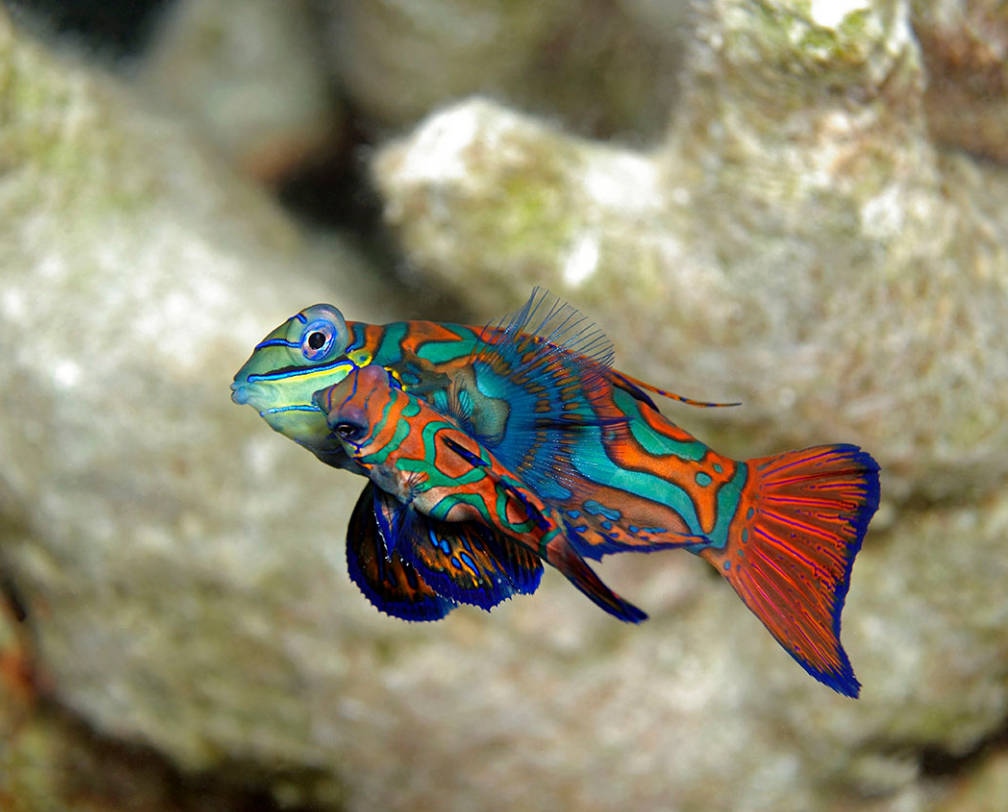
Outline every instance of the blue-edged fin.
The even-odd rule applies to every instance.
[[[565,544],[551,553],[549,560],[571,583],[598,606],[610,614],[625,622],[638,623],[647,619],[647,614],[612,591],[577,553],[570,545]]]
[[[559,530],[559,536],[545,546],[547,560],[569,579],[574,586],[605,611],[626,622],[638,623],[646,619],[647,615],[637,607],[622,598],[607,587],[571,545],[572,540],[580,538],[578,532],[565,523]],[[494,472],[489,463],[448,437],[444,437],[445,444],[473,465],[481,468],[496,481],[497,486],[510,498],[518,501],[524,513],[544,530],[549,530],[551,522],[531,501],[528,494],[521,488]]]
[[[749,475],[736,516],[729,529],[727,543],[721,550],[711,547],[699,551],[733,586],[738,594],[784,648],[809,674],[842,694],[856,698],[860,687],[840,640],[841,614],[851,577],[852,568],[871,519],[879,504],[879,465],[869,454],[852,445],[820,446],[747,461]]]
[[[368,483],[362,492],[351,515],[347,536],[347,562],[349,575],[367,599],[379,610],[389,615],[411,621],[430,621],[442,618],[456,606],[453,601],[437,593],[421,576],[413,564],[402,558],[397,551],[387,559],[385,545],[379,533],[374,508],[374,484]]]
[[[396,527],[395,553],[411,563],[424,581],[438,594],[455,602],[474,605],[487,610],[516,593],[532,593],[537,588],[542,572],[542,563],[533,553],[508,540],[500,538],[489,528],[477,522],[443,522],[434,520],[407,507],[409,522],[402,521],[403,506],[392,496],[375,487],[375,512],[378,526]]]

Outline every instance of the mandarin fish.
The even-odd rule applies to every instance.
[[[322,461],[371,478],[355,510],[348,537],[348,567],[361,590],[381,611],[411,619],[436,619],[462,601],[488,608],[513,594],[535,591],[540,558],[556,566],[600,606],[623,620],[639,621],[644,613],[609,591],[583,561],[614,553],[683,547],[711,563],[790,655],[811,675],[844,695],[857,696],[860,687],[839,639],[841,614],[854,560],[879,501],[878,466],[869,454],[852,445],[826,445],[741,462],[719,454],[661,415],[649,392],[693,405],[716,406],[659,389],[613,369],[610,342],[575,310],[538,292],[510,319],[485,328],[421,321],[374,325],[348,321],[331,305],[315,305],[297,314],[264,338],[234,379],[232,399],[252,405],[272,427],[312,451]],[[362,371],[373,366],[363,379],[386,411],[358,410],[356,426],[380,432],[394,462],[378,464],[369,454],[347,453],[348,439],[338,433],[343,405],[358,402]],[[553,546],[554,561],[539,548],[543,539]],[[431,428],[414,437],[413,419]]]

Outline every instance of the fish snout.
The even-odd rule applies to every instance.
[[[247,384],[235,381],[231,383],[231,398],[234,403],[242,405],[246,404],[248,401],[250,396]]]

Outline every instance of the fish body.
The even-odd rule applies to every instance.
[[[840,618],[853,562],[879,498],[878,467],[870,455],[851,445],[823,446],[740,462],[714,451],[661,414],[648,392],[697,403],[633,379],[611,367],[611,349],[604,336],[572,309],[535,296],[510,321],[484,328],[429,322],[402,322],[381,326],[344,321],[335,308],[323,304],[302,311],[262,341],[233,383],[235,401],[251,403],[273,427],[308,448],[325,462],[369,476],[374,488],[423,518],[425,532],[446,533],[450,524],[487,528],[496,555],[517,545],[565,571],[607,554],[683,547],[711,562],[785,649],[813,676],[843,694],[856,696],[859,686],[839,640]],[[383,428],[386,448],[357,453],[336,430],[356,408],[359,425]],[[572,581],[601,606],[624,620],[638,620],[632,606],[605,589]],[[420,543],[412,540],[391,552],[409,558]],[[484,509],[473,511],[471,490],[475,486]],[[489,499],[505,509],[489,510]],[[402,407],[395,421],[386,415]]]
[[[558,509],[547,504],[495,458],[492,452],[460,428],[456,422],[417,396],[405,392],[381,367],[370,365],[354,371],[340,383],[317,394],[316,399],[349,457],[366,470],[373,483],[403,504],[402,517],[393,522],[399,526],[384,534],[388,552],[398,552],[413,543],[409,529],[414,510],[439,523],[472,522],[491,528],[509,544],[522,545],[562,572],[574,585],[605,610],[625,621],[638,622],[647,615],[615,594],[598,579],[571,544],[581,534]],[[666,546],[684,546],[690,542],[675,534]]]

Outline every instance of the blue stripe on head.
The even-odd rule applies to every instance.
[[[254,349],[258,350],[265,347],[278,346],[298,349],[299,345],[295,342],[290,341],[286,339],[271,339],[265,340],[256,345]]]

